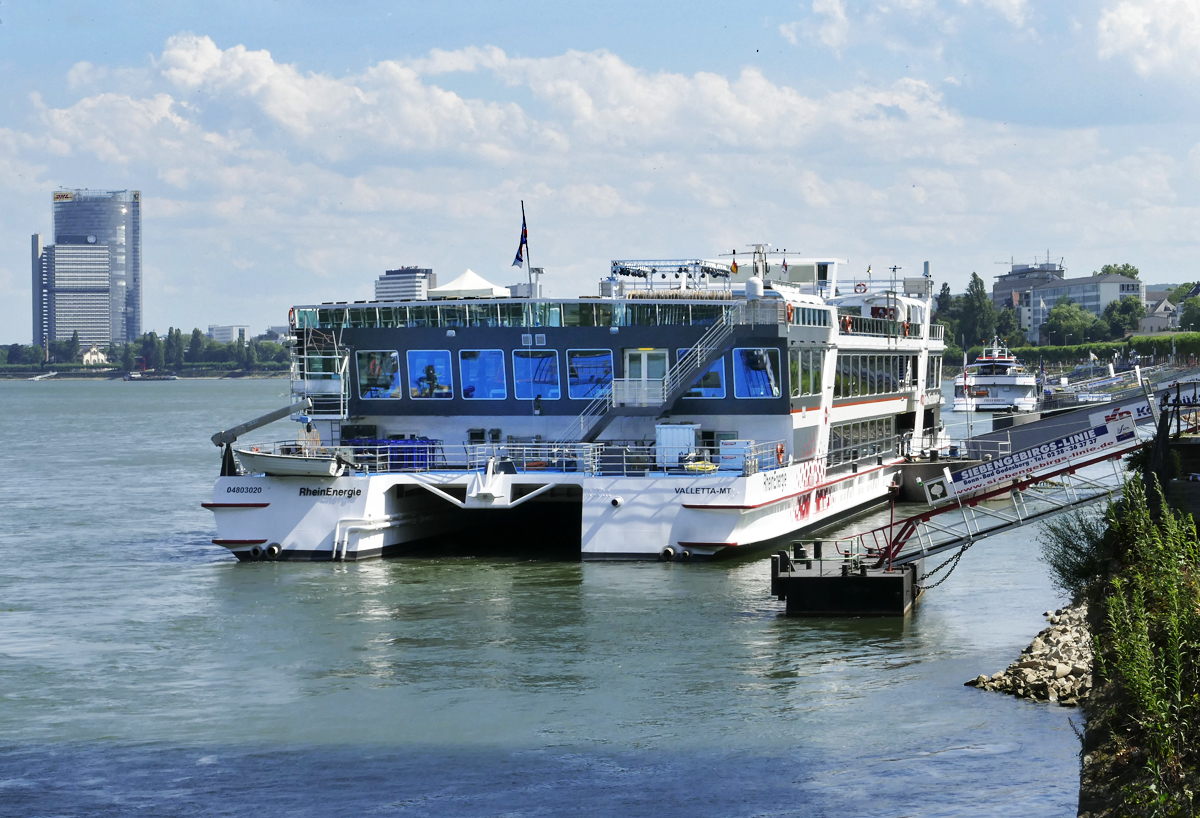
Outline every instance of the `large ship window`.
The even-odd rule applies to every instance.
[[[834,425],[830,426],[829,447],[827,462],[830,467],[884,454],[890,454],[896,450],[897,441],[893,417],[868,420]]]
[[[467,305],[468,324],[473,327],[492,327],[499,326],[497,309],[497,305],[493,304],[486,304],[482,305]]]
[[[774,348],[738,348],[733,351],[735,397],[741,399],[764,398],[776,398],[781,395],[779,350]]]
[[[563,307],[563,325],[567,327],[587,327],[596,326],[594,305],[589,303],[565,303]]]
[[[524,305],[521,303],[500,303],[498,307],[500,326],[507,327],[520,327],[525,325],[524,318]]]
[[[723,357],[716,361],[695,381],[693,385],[682,397],[693,399],[722,399],[726,397],[725,376],[725,361]],[[686,354],[689,350],[681,347],[677,352],[677,360]]]
[[[614,365],[612,350],[567,350],[568,382],[568,394],[571,399],[591,399],[599,396],[604,387],[612,382]]]
[[[430,305],[425,305],[421,306],[413,306],[409,308],[409,325],[413,327],[434,327],[438,325],[438,320],[437,307]]]
[[[506,400],[507,392],[503,350],[460,350],[459,355],[461,392],[464,400]]]
[[[660,304],[658,310],[658,322],[660,326],[671,325],[681,325],[685,326],[690,324],[689,304]]]
[[[397,400],[401,398],[403,390],[400,377],[398,352],[385,351],[356,351],[358,375],[359,398],[366,400]]]
[[[789,354],[790,360],[791,390],[792,397],[796,397],[819,394],[821,386],[821,372],[823,356],[823,351],[814,349],[792,349]]]
[[[450,352],[445,350],[408,350],[407,357],[410,396],[414,399],[451,399],[453,395]]]
[[[523,400],[558,400],[561,396],[557,350],[518,350],[513,352],[515,398]]]
[[[440,315],[440,326],[447,327],[459,327],[466,326],[466,306],[455,306],[443,305],[439,307]]]
[[[693,325],[701,326],[705,326],[713,324],[721,318],[725,309],[722,305],[710,305],[698,304],[691,307],[691,320]]]
[[[657,316],[656,305],[652,304],[629,304],[626,308],[626,323],[630,326],[653,326],[657,324]]]

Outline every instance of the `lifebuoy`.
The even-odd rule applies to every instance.
[[[860,294],[867,292],[867,286],[865,282],[860,282],[855,285],[855,293]]]
[[[793,322],[794,313],[793,306],[789,303],[786,308],[787,321],[789,324]]]
[[[776,449],[777,461],[778,465],[782,465],[784,463],[785,453],[785,448],[782,443],[777,445]]]

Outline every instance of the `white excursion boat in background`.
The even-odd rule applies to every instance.
[[[596,296],[575,298],[501,298],[488,286],[478,298],[316,304],[292,309],[292,394],[299,402],[212,438],[226,451],[209,507],[216,513],[217,538],[240,559],[359,559],[384,555],[516,553],[583,560],[704,558],[769,547],[886,501],[904,455],[948,445],[941,419],[942,326],[930,324],[932,279],[839,283],[840,259],[785,259],[758,244],[749,264],[701,259],[614,261]],[[245,444],[237,437],[287,415],[304,426],[293,439]]]
[[[975,362],[967,366],[964,372],[955,378],[953,411],[1034,411],[1038,406],[1037,379],[1010,351],[997,336],[990,345],[985,346]]]

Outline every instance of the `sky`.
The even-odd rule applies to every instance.
[[[500,285],[523,280],[513,263],[525,201],[532,263],[543,268],[550,295],[594,295],[611,259],[709,257],[766,241],[794,256],[827,255],[848,259],[851,277],[897,264],[915,275],[928,260],[935,278],[961,293],[974,270],[989,283],[1012,261],[1063,260],[1069,275],[1086,275],[1106,263],[1134,263],[1148,283],[1200,280],[1200,0],[1113,0],[1034,3],[1029,0],[813,0],[806,2],[421,3],[0,1],[0,342],[30,342],[30,234],[52,232],[51,193],[59,187],[142,190],[145,330],[246,323],[256,331],[285,322],[291,304],[371,299],[376,276],[400,265],[432,266],[443,283],[469,268]]]

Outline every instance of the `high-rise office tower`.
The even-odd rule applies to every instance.
[[[40,233],[32,236],[33,314],[34,343],[41,346],[52,340],[67,340],[78,330],[82,344],[135,341],[142,333],[142,277],[140,203],[140,191],[61,190],[53,193],[54,245],[44,246]]]
[[[429,289],[437,287],[437,281],[432,269],[412,266],[387,271],[375,281],[375,301],[403,300],[425,300]]]

